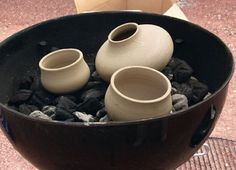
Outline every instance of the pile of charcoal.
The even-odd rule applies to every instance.
[[[33,117],[49,120],[72,122],[104,122],[111,121],[105,109],[104,102],[104,97],[108,84],[100,78],[96,71],[93,63],[88,63],[91,73],[90,79],[84,88],[72,94],[66,95],[61,95],[61,96],[50,93],[43,88],[40,81],[40,75],[36,74],[23,77],[19,80],[17,80],[16,86],[17,88],[14,94],[8,102],[8,106],[26,115]],[[195,104],[202,100],[209,95],[207,86],[192,76],[193,70],[185,61],[173,57],[169,63],[162,72],[166,75],[171,82],[172,86],[172,94],[173,108],[172,113],[187,108],[191,105]]]
[[[193,70],[189,65],[187,62],[178,58],[172,58],[168,64],[162,71],[170,81],[172,86],[172,93],[171,91],[172,97],[172,102],[173,106],[172,113],[176,111],[182,110],[188,108],[188,107],[197,103],[210,96],[209,90],[207,85],[201,82],[194,77],[193,76]]]
[[[98,121],[102,122],[110,120],[109,119],[105,110],[104,103],[104,98],[105,94],[108,84],[100,78],[95,70],[94,64],[88,63],[90,68],[91,74],[89,81],[84,88],[72,94],[59,96],[51,93],[45,90],[42,85],[40,81],[40,74],[30,75],[22,78],[16,81],[17,90],[8,102],[8,105],[14,109],[26,115],[39,118],[50,120],[64,121],[71,122],[93,122]]]

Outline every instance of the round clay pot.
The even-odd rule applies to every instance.
[[[135,120],[148,118],[161,116],[161,115],[170,113],[172,108],[171,91],[171,85],[169,80],[160,72],[154,69],[148,67],[140,66],[128,66],[120,69],[113,74],[111,78],[111,82],[105,96],[105,106],[112,120]]]
[[[173,51],[173,42],[171,37],[167,31],[160,27],[152,24],[147,24],[139,25],[135,23],[127,23],[117,27],[110,32],[108,39],[100,48],[97,54],[95,63],[96,69],[99,74],[105,81],[109,81],[113,73],[117,70],[123,67],[130,66],[147,66],[158,70],[162,70],[168,63],[172,55]]]
[[[67,49],[63,49],[55,51],[50,53],[45,56],[40,60],[39,65],[41,72],[41,81],[44,88],[53,93],[60,93],[60,94],[73,92],[81,88],[86,84],[88,80],[90,75],[90,71],[88,66],[84,60],[83,55],[83,54],[80,50],[76,49],[69,48]]]

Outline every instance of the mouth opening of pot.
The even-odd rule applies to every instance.
[[[137,33],[138,29],[138,24],[134,23],[127,23],[122,25],[121,25],[117,27],[113,30],[112,31],[109,35],[108,40],[109,38],[109,41],[114,43],[121,42],[125,41],[131,38]]]
[[[48,71],[59,70],[67,68],[73,65],[78,62],[82,57],[82,52],[76,49],[61,49],[63,50],[58,50],[48,54],[40,60],[40,61],[39,65],[41,69],[48,70]]]
[[[169,82],[165,76],[161,73],[153,69],[149,68],[131,67],[133,68],[124,69],[116,73],[117,74],[113,76],[113,82],[114,88],[121,96],[126,98],[126,99],[138,102],[153,102],[161,100],[166,97],[167,97],[170,92],[171,88],[171,86]]]

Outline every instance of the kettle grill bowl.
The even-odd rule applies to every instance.
[[[226,97],[229,82],[233,72],[233,58],[230,52],[223,42],[213,34],[202,28],[191,23],[170,17],[138,12],[97,12],[68,16],[43,22],[19,32],[4,41],[0,45],[0,126],[16,150],[37,167],[43,169],[71,169],[90,170],[94,169],[109,170],[142,170],[146,169],[157,170],[174,169],[189,159],[201,146],[213,130],[222,110]],[[194,76],[203,82],[207,84],[212,94],[209,98],[184,110],[171,115],[165,115],[161,117],[135,121],[99,123],[88,124],[77,122],[78,123],[53,122],[31,118],[11,109],[5,105],[14,91],[14,77],[21,77],[32,71],[38,70],[38,63],[45,53],[37,47],[38,42],[45,41],[52,46],[62,48],[78,48],[85,54],[96,53],[101,45],[107,38],[109,32],[117,26],[127,22],[136,22],[141,25],[146,23],[159,25],[168,31],[174,41],[174,56],[183,59],[190,64],[194,71]],[[94,58],[86,56],[85,61],[94,62]]]

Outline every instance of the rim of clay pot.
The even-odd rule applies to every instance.
[[[118,26],[111,31],[108,36],[108,40],[113,43],[119,43],[127,41],[132,38],[136,35],[139,29],[138,24],[134,22],[128,22],[130,23],[126,23]],[[128,31],[131,30],[129,31],[133,30],[131,29],[136,30],[130,34],[130,35],[123,39],[119,40],[115,40],[116,37],[122,34],[124,34]]]
[[[47,71],[55,71],[64,70],[70,67],[71,67],[77,63],[83,58],[83,54],[80,50],[72,48],[67,48],[63,49],[60,49],[47,54],[48,55],[46,55],[40,60],[39,65],[40,69]],[[71,63],[67,65],[62,67],[52,68],[45,67],[44,63],[50,58],[55,57],[55,58],[57,57],[56,54],[61,53],[63,52],[70,52],[75,54],[77,58],[76,60]]]
[[[113,74],[111,78],[111,82],[110,83],[112,88],[118,95],[127,100],[138,103],[151,103],[158,102],[166,98],[171,92],[171,84],[167,77],[162,73],[152,68],[144,66],[126,66],[128,67],[124,67],[118,70],[114,73]],[[128,96],[124,94],[118,90],[115,84],[115,80],[117,75],[122,72],[130,69],[144,69],[159,75],[162,78],[166,81],[167,85],[167,89],[164,93],[164,94],[159,97],[152,99],[143,100],[141,99],[136,99]]]

